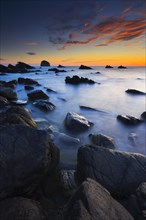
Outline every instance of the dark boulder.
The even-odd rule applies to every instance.
[[[50,66],[50,63],[48,61],[45,60],[41,61],[40,67],[41,66]]]
[[[92,80],[87,78],[81,77],[82,78],[78,77],[80,76],[74,75],[72,78],[68,76],[65,78],[65,82],[70,84],[74,84],[77,85],[83,83],[92,84],[96,83]]]
[[[0,115],[0,125],[6,125],[19,124],[35,128],[37,127],[37,125],[31,116],[28,110],[19,106],[14,106],[8,109],[5,112],[1,112]]]
[[[59,151],[57,147],[53,144],[50,141],[47,131],[43,131],[35,129],[20,125],[15,125],[11,126],[0,126],[0,133],[1,137],[0,142],[0,156],[1,154],[0,161],[0,199],[3,199],[7,197],[14,196],[18,196],[31,197],[36,190],[40,190],[44,185],[47,178],[51,177],[51,176],[57,167],[59,162]]]
[[[26,85],[24,86],[25,90],[33,90],[35,88],[32,86]]]
[[[115,146],[114,139],[111,137],[103,134],[97,133],[95,134],[89,134],[89,137],[93,144],[95,144],[95,145],[111,149],[115,149]]]
[[[127,67],[121,65],[117,67],[120,69],[126,69]]]
[[[7,69],[8,71],[7,67],[1,64],[0,65],[0,73],[4,73],[8,72]]]
[[[39,85],[39,83],[35,80],[28,78],[24,78],[20,77],[19,79],[18,77],[18,83],[28,85],[26,84],[31,85]]]
[[[10,88],[0,88],[0,96],[2,96],[8,99],[10,101],[19,99],[17,97],[16,91],[15,93],[11,88]]]
[[[11,73],[16,73],[20,71],[21,70],[17,67],[11,64],[9,64],[8,67],[8,72]],[[27,69],[23,68],[23,72],[25,70],[27,73]],[[22,68],[21,69],[22,71]]]
[[[129,89],[124,92],[131,94],[136,95],[146,94],[146,93],[143,92],[135,89]]]
[[[9,87],[13,89],[16,88],[17,82],[17,80],[12,80],[7,82],[0,80],[0,87]]]
[[[36,90],[32,92],[27,94],[27,96],[28,96],[30,100],[44,99],[49,99],[49,96],[46,94],[41,90]]]
[[[82,65],[78,68],[80,69],[89,70],[87,69],[91,69],[93,68],[83,65]]]
[[[141,118],[145,120],[146,120],[146,111],[145,111],[141,114]]]
[[[82,184],[71,199],[67,205],[66,210],[64,214],[64,220],[134,220],[133,218],[124,207],[111,197],[110,193],[103,187],[98,183],[88,178],[85,182],[82,183]]]
[[[104,187],[115,197],[125,197],[135,192],[136,188],[143,182],[146,181],[146,156],[141,154],[131,153],[127,153],[95,146],[90,145],[86,145],[81,147],[78,151],[77,168],[77,178],[80,183],[84,181],[88,177],[93,179],[100,183]]]
[[[23,69],[21,70],[26,69],[34,69],[34,67],[23,62],[19,62],[16,64],[16,68],[18,68],[19,70]]]
[[[33,200],[21,197],[15,197],[13,198],[9,198],[1,201],[0,204],[0,219],[3,220],[41,220],[48,220],[47,215],[38,202],[37,202]]]
[[[108,65],[107,64],[105,68],[114,68],[112,66]]]
[[[0,96],[0,108],[2,108],[9,104],[8,100],[4,97],[2,96]]]
[[[48,69],[48,71],[54,71],[56,73],[63,72],[67,72],[64,70],[60,70],[56,68],[50,68],[52,69]]]
[[[72,130],[78,131],[82,131],[87,129],[90,128],[90,127],[92,123],[89,121],[83,116],[73,112],[69,112],[69,114],[68,112],[65,119],[65,123],[66,127],[67,127]]]
[[[117,119],[125,124],[130,125],[136,125],[142,122],[142,120],[132,116],[126,115],[127,116],[122,115],[118,115],[117,118]]]
[[[42,100],[38,100],[40,101],[36,101],[35,103],[32,103],[37,107],[41,109],[46,111],[50,111],[54,110],[55,106],[54,104],[48,101]]]

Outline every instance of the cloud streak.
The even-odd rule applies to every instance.
[[[27,52],[27,54],[33,56],[31,55],[36,55],[36,53],[34,52]]]

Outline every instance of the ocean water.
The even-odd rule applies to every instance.
[[[141,154],[146,154],[146,124],[144,123],[134,126],[126,126],[116,119],[119,114],[135,116],[139,118],[142,112],[146,111],[146,95],[130,95],[125,92],[128,88],[135,89],[146,92],[146,80],[145,82],[146,70],[144,67],[129,67],[126,69],[119,69],[115,67],[112,69],[106,69],[103,67],[95,67],[91,70],[79,70],[79,67],[67,67],[63,68],[68,72],[55,74],[54,72],[48,71],[48,67],[35,67],[35,72],[24,74],[9,74],[0,77],[1,80],[8,81],[20,77],[36,79],[42,86],[34,86],[35,90],[40,89],[47,93],[50,98],[49,100],[56,106],[55,110],[51,112],[45,112],[35,107],[31,101],[25,107],[31,111],[33,118],[37,119],[39,118],[47,120],[43,125],[40,125],[40,129],[44,126],[52,126],[57,131],[80,139],[80,144],[70,144],[69,142],[61,141],[56,135],[55,142],[60,149],[61,161],[61,165],[64,167],[73,167],[76,165],[77,151],[79,147],[85,144],[89,144],[90,140],[88,136],[91,133],[102,133],[110,136],[114,138],[116,145],[116,149],[121,151],[143,153]],[[64,121],[65,117],[68,112],[75,112],[83,115],[94,124],[89,130],[79,133],[69,131],[64,125]],[[87,77],[97,82],[96,84],[91,85],[87,84],[77,85],[65,84],[65,76],[72,76],[74,75]],[[16,89],[19,99],[27,100],[27,91],[24,90],[24,85],[18,84]],[[98,109],[98,111],[84,110],[79,107],[81,105]],[[49,88],[56,91],[56,93],[51,92],[47,92],[45,87]],[[97,72],[101,72],[98,75]]]

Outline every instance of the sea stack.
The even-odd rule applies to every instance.
[[[48,61],[45,60],[41,61],[40,67],[41,66],[50,66],[50,63]]]

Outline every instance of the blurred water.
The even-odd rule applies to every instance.
[[[37,80],[42,86],[35,86],[35,89],[41,89],[49,95],[51,101],[56,107],[54,111],[47,113],[40,110],[33,106],[32,101],[25,106],[30,109],[34,118],[43,118],[47,120],[49,124],[56,126],[60,132],[65,133],[74,137],[78,137],[81,141],[81,145],[90,143],[88,136],[90,133],[99,132],[113,137],[115,140],[117,148],[122,151],[135,152],[146,154],[146,128],[144,123],[137,126],[124,126],[121,122],[117,121],[116,116],[120,114],[129,115],[140,117],[141,113],[145,111],[146,96],[140,95],[135,95],[135,96],[125,93],[128,88],[137,89],[146,92],[145,71],[145,67],[129,67],[126,69],[117,69],[116,67],[112,69],[106,69],[103,67],[95,67],[91,70],[81,70],[77,67],[69,67],[63,68],[68,72],[55,74],[54,72],[48,71],[48,68],[44,67],[36,67],[36,71],[26,74],[9,74],[5,76],[1,76],[0,79],[8,81],[12,79],[16,79],[19,77],[28,77]],[[87,131],[77,134],[71,132],[64,127],[64,121],[66,114],[70,111],[82,114],[95,124]],[[78,146],[67,146],[66,143],[57,143],[61,151],[61,162],[63,166],[74,166],[76,163],[76,157]],[[91,85],[75,85],[65,84],[65,77],[74,75],[87,77],[97,82],[97,84]],[[24,89],[24,85],[18,85],[16,89],[19,99],[27,99],[27,93]],[[98,109],[99,111],[81,110],[79,105],[82,105]],[[55,90],[57,93],[46,92],[46,88],[45,87]],[[100,75],[96,73],[100,71]],[[62,100],[63,97],[66,101]]]

